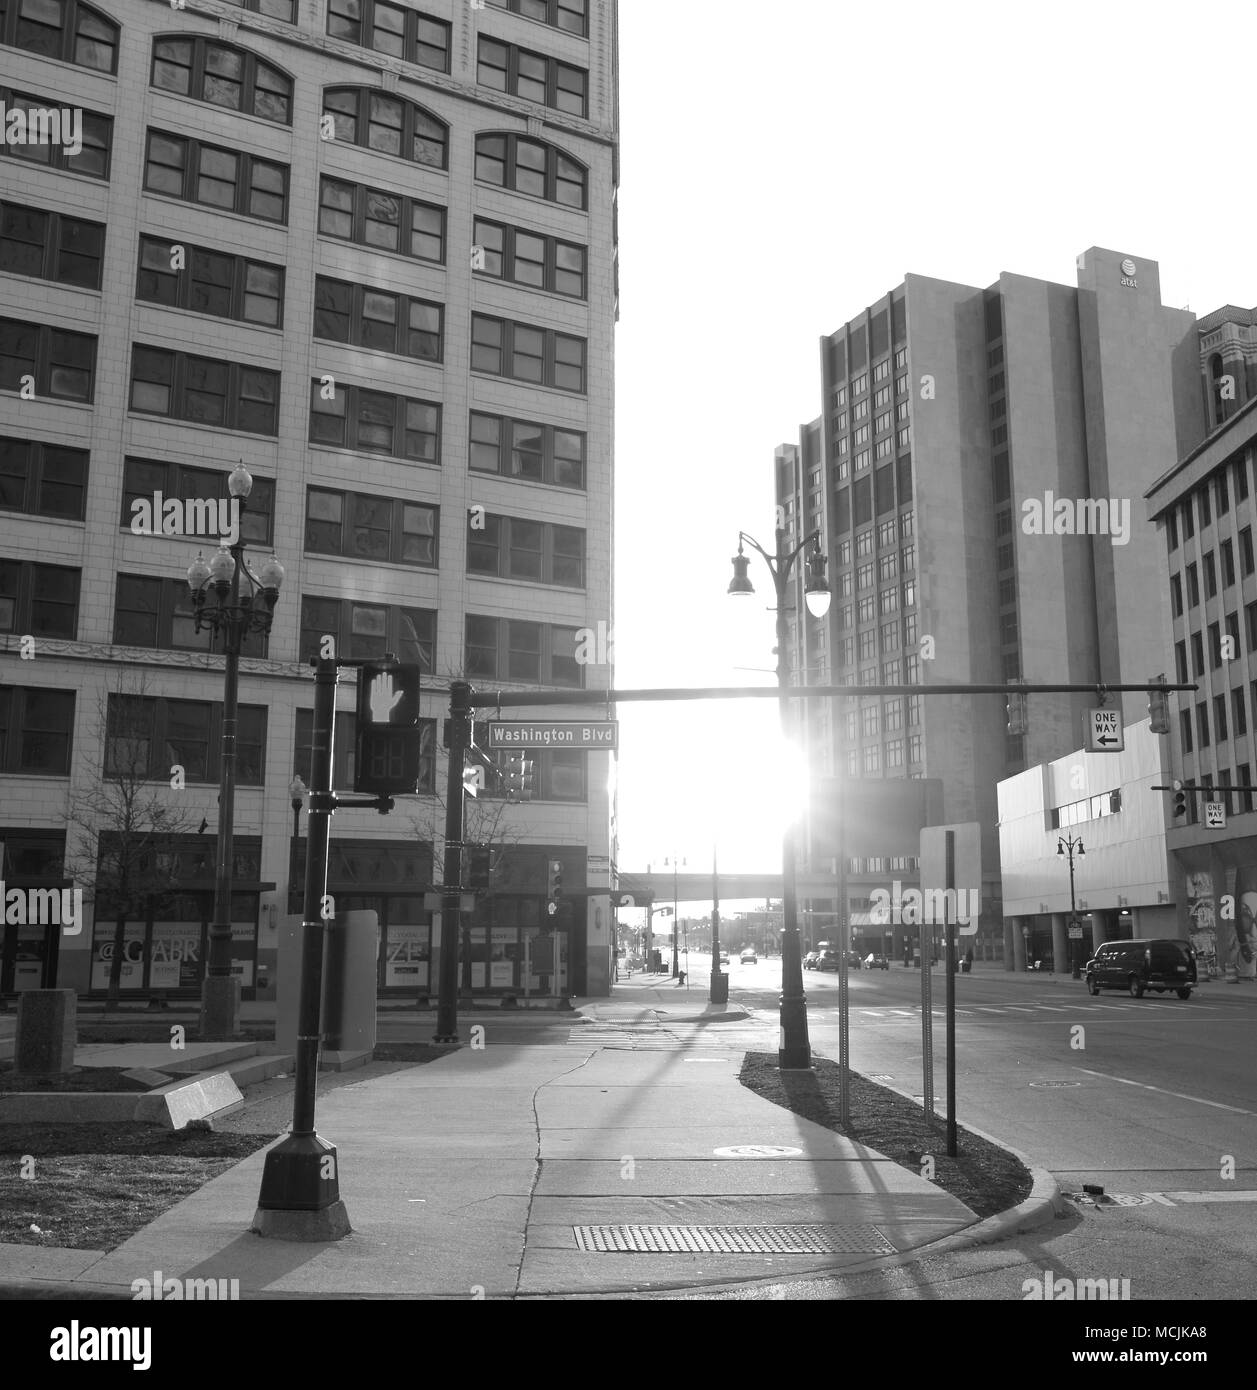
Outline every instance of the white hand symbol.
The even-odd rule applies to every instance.
[[[372,678],[369,695],[372,723],[388,723],[391,712],[402,698],[404,691],[399,687],[395,688],[392,673],[383,673]]]

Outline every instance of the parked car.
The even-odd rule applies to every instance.
[[[1124,989],[1133,997],[1140,998],[1148,990],[1161,993],[1173,990],[1180,999],[1188,999],[1198,981],[1195,949],[1187,942],[1177,939],[1135,939],[1104,943],[1086,965],[1084,973],[1090,995],[1098,995],[1102,989]]]
[[[815,950],[811,950],[805,956],[802,963],[804,969],[814,969],[821,953]]]
[[[745,964],[756,964],[758,959],[755,949],[747,948],[742,951],[740,957],[740,963]]]
[[[865,969],[879,969],[887,970],[889,967],[888,960],[886,956],[874,953],[870,953],[864,960],[863,965]]]
[[[841,957],[838,951],[831,949],[824,949],[819,952],[817,959],[812,968],[819,971],[838,970]]]
[[[863,959],[857,951],[851,950],[848,954],[848,965],[850,969],[861,969],[863,964]]]
[[[727,952],[723,949],[721,949],[719,961],[719,964],[724,965],[728,965],[730,962],[730,958]]]

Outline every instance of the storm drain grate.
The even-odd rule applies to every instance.
[[[896,1247],[873,1225],[802,1224],[775,1226],[707,1226],[623,1225],[577,1226],[573,1228],[579,1250],[594,1253],[664,1253],[797,1254],[896,1253]]]

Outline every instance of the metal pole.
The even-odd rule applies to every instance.
[[[838,818],[838,830],[836,870],[838,901],[836,905],[839,928],[839,944],[842,955],[840,963],[839,1004],[840,1098],[840,1123],[845,1129],[849,1124],[850,1075],[849,1028],[849,985],[847,960],[849,927],[846,898],[847,894],[846,878],[847,872],[843,826],[844,818],[841,814]]]
[[[294,1072],[294,1107],[291,1133],[266,1155],[259,1207],[263,1210],[319,1211],[339,1201],[338,1170],[335,1146],[318,1136],[314,1127],[316,1091],[321,1028],[322,976],[325,942],[334,914],[333,904],[325,901],[330,831],[336,686],[339,672],[334,659],[321,658],[317,661],[312,740],[313,748],[301,949],[301,974]]]
[[[1073,844],[1071,836],[1068,850],[1071,894],[1070,949],[1072,968],[1072,978],[1081,979],[1081,971],[1078,959],[1077,939],[1072,935],[1076,925],[1076,911]]]
[[[679,905],[677,893],[678,877],[678,862],[674,856],[673,862],[674,874],[674,905],[672,926],[673,930],[672,975],[674,979],[678,977],[679,969],[678,944]]]
[[[933,926],[923,921],[919,926],[919,939],[921,982],[923,1092],[923,1107],[927,1115],[934,1116],[933,1061],[932,1038],[932,986]]]
[[[944,893],[944,902],[946,946],[946,1060],[947,1152],[949,1157],[957,1157],[956,1102],[955,1087],[956,1076],[955,1053],[955,1005],[956,929],[955,914],[947,906],[953,895]],[[945,832],[946,889],[955,890],[955,833],[949,830]]]
[[[802,970],[802,957],[797,916],[795,824],[792,807],[786,806],[787,818],[783,834],[783,886],[782,989],[780,1009],[779,1064],[780,1069],[808,1069],[812,1065]],[[776,564],[771,566],[776,590],[777,673],[780,724],[784,741],[790,740],[788,634],[786,611],[787,564],[785,531],[779,527],[776,532]]]
[[[459,954],[464,802],[463,774],[466,753],[471,741],[472,725],[471,686],[466,681],[452,681],[451,685],[449,757],[445,835],[440,971],[437,1026],[434,1041],[438,1043],[457,1043],[458,958]]]
[[[225,676],[216,852],[216,871],[213,921],[209,932],[207,968],[202,994],[201,1037],[207,1041],[231,1039],[239,1033],[240,984],[231,971],[231,900],[234,848],[234,806],[238,705],[238,677],[242,628],[247,625],[247,616],[242,623],[238,608],[243,542],[230,548],[235,561],[227,609],[218,609],[222,621],[214,627],[224,638]]]

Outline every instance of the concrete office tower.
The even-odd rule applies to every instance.
[[[382,0],[49,0],[38,5],[0,3],[0,96],[9,110],[78,114],[54,140],[0,143],[0,836],[8,881],[59,882],[67,859],[67,809],[86,803],[95,753],[114,763],[143,744],[153,793],[187,813],[187,831],[159,849],[173,892],[136,914],[127,930],[125,991],[198,993],[212,896],[224,661],[194,629],[185,574],[200,547],[212,557],[219,537],[133,531],[133,502],[219,498],[238,459],[255,478],[242,528],[254,570],[275,551],[287,571],[269,639],[251,639],[241,663],[233,956],[247,997],[273,991],[277,919],[295,909],[305,846],[289,803],[293,774],[310,781],[311,655],[329,633],[342,657],[395,654],[424,668],[422,790],[387,817],[347,810],[334,818],[329,887],[339,907],[379,912],[381,991],[424,996],[435,984],[434,940],[423,894],[441,875],[445,770],[440,734],[452,676],[493,688],[611,686],[613,333],[617,309],[618,72],[616,0],[426,0],[405,7]],[[538,752],[532,802],[514,805],[490,789],[470,809],[466,839],[488,839],[505,857],[471,924],[468,982],[477,991],[523,993],[522,937],[542,919],[548,859],[561,857],[573,907],[567,987],[586,994],[609,987],[610,902],[578,891],[607,882],[613,835],[608,753]],[[28,932],[2,962],[0,992],[47,982],[59,948],[58,984],[95,992],[107,977],[110,924],[72,937]],[[118,680],[143,693],[143,728],[107,740],[97,702],[116,700]],[[353,787],[354,681],[341,675],[335,786]]]
[[[1161,305],[1157,264],[1094,247],[1078,258],[1077,289],[1006,273],[986,289],[909,275],[904,283],[821,342],[823,453],[807,472],[782,464],[805,453],[813,426],[777,456],[778,498],[794,520],[826,513],[833,597],[827,640],[833,680],[842,683],[1138,682],[1169,668],[1172,653],[1160,544],[1137,499],[1205,431],[1194,317]],[[1010,736],[1002,697],[915,697],[833,702],[829,735],[813,719],[811,764],[853,777],[937,777],[943,781],[946,820],[982,824],[985,894],[998,896],[995,785],[1009,773],[1062,755],[1081,744],[1083,712],[1094,697],[1030,696],[1028,733]],[[1120,700],[1127,721],[1147,717],[1144,698]],[[824,508],[810,496],[821,485]]]

